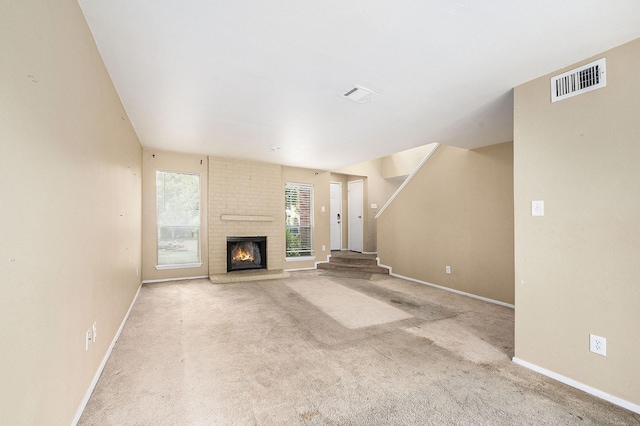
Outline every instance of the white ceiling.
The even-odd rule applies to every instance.
[[[483,1],[411,0],[388,1],[370,0],[312,1],[288,0],[182,1],[174,0],[79,0],[105,63],[138,135],[144,147],[262,161],[325,170],[335,169],[433,142],[472,148],[513,140],[512,87],[636,38],[640,37],[640,0],[597,1],[593,0],[487,0]],[[379,95],[364,105],[338,97],[356,84],[377,91]],[[272,152],[270,144],[281,148]]]

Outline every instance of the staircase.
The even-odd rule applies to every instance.
[[[316,266],[319,269],[350,272],[361,272],[375,274],[389,274],[389,269],[377,265],[376,255],[368,255],[354,252],[340,251],[332,251],[331,256],[328,263],[320,263]]]

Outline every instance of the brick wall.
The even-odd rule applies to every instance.
[[[285,236],[284,191],[281,166],[277,165],[239,160],[209,157],[209,183],[208,187],[209,219],[209,274],[226,273],[226,236],[267,236],[267,270],[283,269]]]

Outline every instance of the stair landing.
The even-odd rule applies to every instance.
[[[364,254],[355,252],[343,251],[331,251],[331,256],[328,263],[319,263],[317,266],[318,269],[346,271],[357,272],[365,272],[377,274],[389,274],[389,269],[377,265],[376,254]]]

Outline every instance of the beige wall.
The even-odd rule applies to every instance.
[[[442,145],[437,150],[378,218],[378,253],[381,263],[392,267],[393,272],[404,276],[507,303],[513,303],[513,175],[512,150],[513,144],[509,142],[471,151]],[[444,268],[451,265],[452,274],[446,274]]]
[[[312,184],[314,188],[314,214],[313,247],[315,260],[299,261],[292,258],[284,262],[286,270],[314,268],[316,262],[327,261],[327,257],[330,253],[330,173],[326,172],[308,169],[289,167],[282,167],[282,196],[284,199],[284,184],[288,182]],[[326,250],[321,250],[324,244]]]
[[[71,423],[139,287],[140,279],[136,274],[141,262],[141,147],[104,66],[76,0],[26,1],[2,2],[0,34],[0,193],[2,233],[0,251],[0,423],[10,425],[67,425]],[[85,351],[85,334],[96,321],[98,329],[98,340]]]
[[[143,150],[143,196],[142,200],[143,208],[142,235],[143,246],[142,255],[142,277],[144,281],[165,280],[179,278],[208,276],[208,224],[207,215],[208,157],[204,155],[185,154],[147,149]],[[202,266],[196,267],[157,270],[157,216],[156,171],[180,172],[198,174],[200,183],[200,255]]]
[[[361,163],[338,170],[336,173],[341,174],[348,175],[347,181],[364,179],[363,194],[364,201],[363,212],[365,213],[364,217],[363,232],[364,247],[363,251],[372,253],[377,251],[377,229],[375,217],[379,210],[386,203],[402,184],[402,180],[394,179],[385,179],[383,176],[383,158],[379,158],[373,160]],[[343,189],[345,193],[348,188],[345,184]],[[372,203],[378,206],[375,208],[371,207]],[[343,245],[347,244],[343,240]]]
[[[278,165],[241,160],[213,157],[209,158],[209,226],[210,230],[209,245],[209,264],[210,274],[227,274],[226,242],[228,236],[267,236],[267,270],[283,270],[285,251],[285,217],[284,186],[282,182],[282,167]]]
[[[640,311],[640,193],[638,186],[640,179],[640,79],[640,39],[584,61],[606,57],[607,87],[550,104],[549,74],[515,88],[515,140],[514,145],[515,177],[516,357],[636,404],[640,404],[640,341],[639,337]],[[607,356],[603,357],[589,352],[589,333],[607,338]],[[531,200],[544,200],[545,216],[531,217]]]
[[[439,145],[436,143],[433,143],[400,152],[382,158],[382,175],[385,179],[396,178],[401,178],[404,182],[404,179],[413,173],[426,156],[434,150]]]

